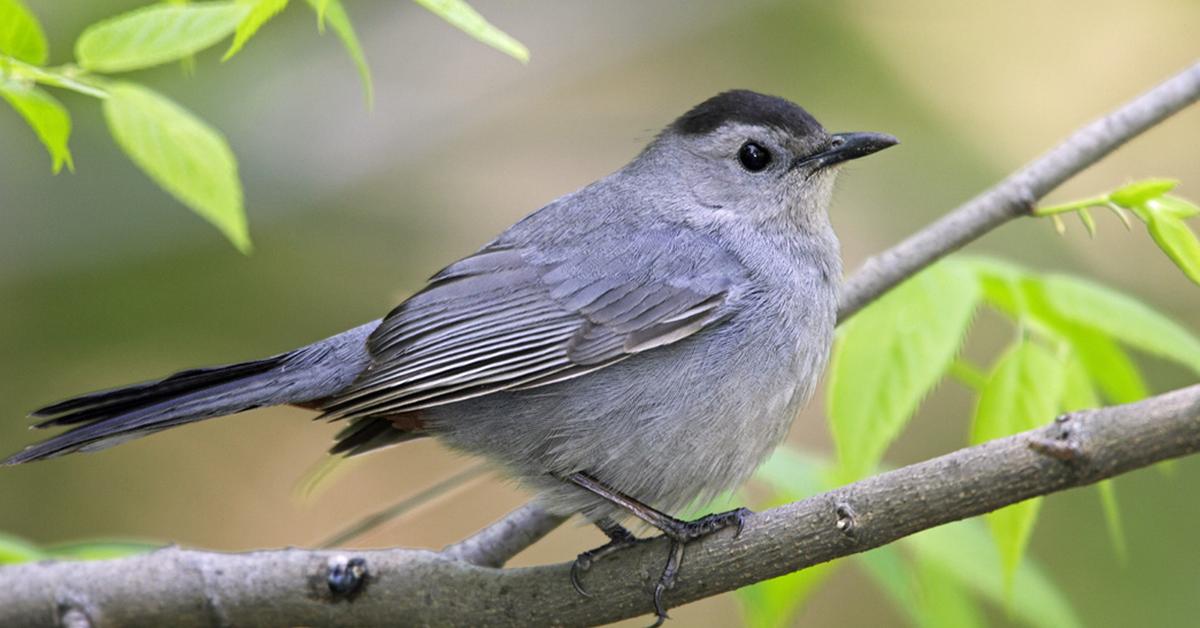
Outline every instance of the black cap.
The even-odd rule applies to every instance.
[[[708,133],[728,122],[740,122],[755,125],[773,126],[795,137],[803,137],[815,134],[824,135],[826,131],[809,113],[799,106],[783,98],[766,95],[747,90],[731,90],[719,94],[699,104],[677,119],[671,126],[675,131],[684,135],[699,135]]]

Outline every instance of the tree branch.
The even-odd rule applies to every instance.
[[[139,556],[97,562],[43,562],[0,569],[0,625],[61,625],[64,616],[85,617],[90,626],[328,625],[333,626],[442,625],[494,625],[599,624],[652,612],[651,595],[668,546],[660,539],[620,553],[594,566],[584,577],[591,598],[580,597],[568,581],[569,564],[515,569],[484,568],[434,552],[404,549],[357,552],[287,550],[226,554],[170,548]],[[751,516],[738,539],[729,530],[690,544],[684,569],[666,601],[673,606],[886,544],[915,532],[987,512],[1029,498],[1088,484],[1164,460],[1200,451],[1200,389],[1198,385],[1131,404],[1063,415],[1051,425],[989,442],[883,474],[820,495]],[[363,577],[346,579],[346,566],[359,564]]]
[[[1198,62],[1107,115],[1081,128],[1057,146],[1012,174],[999,183],[888,250],[870,258],[843,284],[839,307],[839,322],[843,322],[883,294],[929,265],[1014,218],[1029,214],[1038,200],[1076,174],[1155,125],[1200,99],[1200,66]],[[471,538],[480,543],[502,543],[510,558],[525,549],[503,535],[494,533],[496,529],[504,529],[515,535],[523,535],[522,526],[530,521],[540,526],[552,525],[553,516],[543,512],[539,517],[532,511],[516,511],[487,529],[494,531],[487,540]],[[536,536],[530,536],[530,544],[548,533],[549,529]],[[508,518],[518,514],[524,517],[522,521]],[[525,508],[537,510],[532,503]]]
[[[992,187],[895,246],[869,259],[844,285],[839,307],[839,320],[844,321],[882,294],[934,262],[1014,218],[1029,214],[1038,200],[1073,176],[1147,130],[1200,99],[1200,61],[1107,115],[1081,128],[1061,143]]]
[[[563,523],[567,518],[549,513],[537,506],[535,502],[530,502],[466,539],[443,549],[442,555],[484,567],[501,567],[510,559],[540,539]]]

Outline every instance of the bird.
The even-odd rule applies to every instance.
[[[329,453],[351,457],[428,436],[486,460],[533,492],[543,509],[562,516],[580,514],[607,535],[610,543],[577,556],[571,571],[572,584],[586,596],[581,580],[591,564],[639,541],[623,522],[631,518],[660,531],[671,541],[667,563],[653,590],[657,626],[667,618],[662,594],[673,586],[688,542],[729,527],[741,529],[750,511],[741,508],[686,522],[668,514],[740,486],[785,436],[794,417],[814,392],[828,361],[835,327],[842,258],[828,211],[840,165],[899,143],[886,133],[829,133],[807,110],[785,98],[740,89],[721,92],[675,118],[622,168],[523,217],[476,252],[446,266],[386,316],[306,346],[262,359],[183,371],[158,380],[77,396],[33,411],[37,428],[70,428],[4,459],[5,466],[100,449],[180,425],[266,406],[298,405],[342,426]]]

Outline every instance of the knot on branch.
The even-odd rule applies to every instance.
[[[326,584],[330,593],[335,601],[339,599],[353,600],[361,590],[365,582],[369,576],[366,559],[359,557],[349,558],[343,555],[331,557],[327,564]]]
[[[1067,413],[1056,417],[1055,422],[1043,431],[1044,435],[1036,434],[1029,437],[1028,445],[1031,450],[1046,456],[1068,463],[1078,463],[1083,461],[1084,455],[1074,424],[1075,413]]]
[[[59,606],[59,625],[63,628],[92,628],[94,624],[88,614],[82,609],[77,606],[64,604]]]
[[[855,511],[848,502],[842,501],[835,504],[835,513],[837,517],[835,525],[840,532],[847,537],[852,539],[856,537],[857,517]]]

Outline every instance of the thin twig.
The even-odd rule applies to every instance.
[[[976,197],[895,246],[867,260],[844,286],[839,309],[839,321],[847,319],[883,293],[930,264],[1014,218],[1028,214],[1038,200],[1073,176],[1145,131],[1200,99],[1200,62],[1141,95],[1109,114],[1081,128],[1060,144]]]

